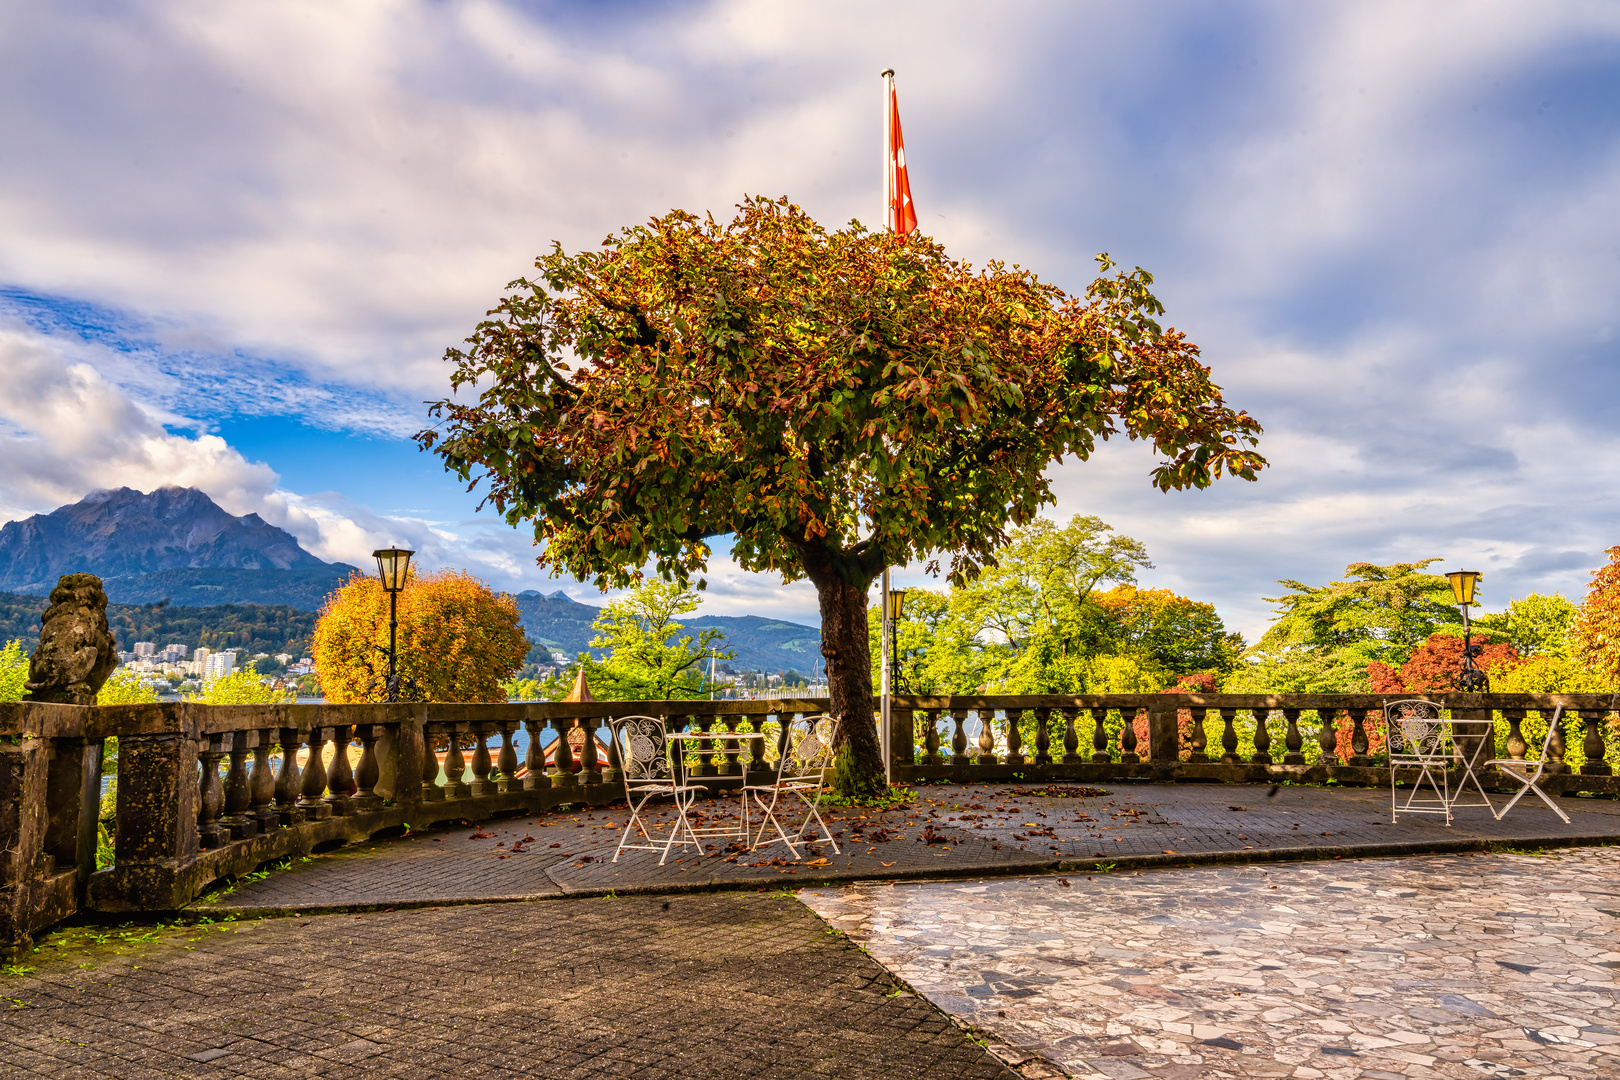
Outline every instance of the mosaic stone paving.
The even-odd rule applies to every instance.
[[[1028,1077],[1076,1076],[1096,1080],[1294,1077],[1336,1080],[1511,1077],[1620,1078],[1620,848],[1453,856],[1179,870],[803,890],[800,898],[917,990],[973,1030]]]

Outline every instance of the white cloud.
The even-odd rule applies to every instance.
[[[511,587],[539,586],[528,540],[446,499],[419,513],[373,513],[365,489],[294,493],[216,438],[184,387],[228,369],[246,410],[398,438],[419,424],[419,400],[445,391],[441,355],[554,237],[573,249],[672,205],[724,212],[742,193],[790,193],[828,223],[877,217],[878,69],[896,66],[916,191],[925,226],[975,262],[1001,255],[1078,288],[1098,248],[1153,269],[1173,322],[1202,344],[1231,400],[1261,418],[1273,467],[1258,484],[1165,496],[1151,490],[1142,448],[1110,446],[1090,464],[1057,469],[1061,513],[1094,512],[1150,544],[1160,582],[1214,601],[1252,635],[1275,577],[1326,580],[1353,559],[1485,559],[1493,601],[1537,587],[1578,592],[1618,527],[1613,444],[1620,254],[1620,137],[1610,116],[1620,12],[1610,3],[1386,3],[1218,6],[746,3],[534,8],[496,2],[232,5],[155,1],[108,8],[17,4],[0,12],[0,110],[12,150],[0,163],[0,280],[141,314],[163,355],[17,339],[29,348],[61,348],[60,373],[26,374],[26,404],[1,405],[6,449],[28,475],[0,478],[0,508],[45,508],[107,483],[187,469],[233,510],[258,509],[328,557],[357,562],[377,543],[398,539]],[[785,590],[716,559],[705,612],[814,612],[807,585]],[[46,432],[42,420],[81,400],[83,413]]]

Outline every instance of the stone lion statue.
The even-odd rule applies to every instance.
[[[100,578],[87,573],[63,574],[49,596],[50,605],[41,616],[42,627],[39,644],[32,655],[23,700],[88,706],[94,705],[99,691],[117,664],[116,643],[106,617],[107,598]]]

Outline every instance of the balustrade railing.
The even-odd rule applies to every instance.
[[[755,781],[779,759],[787,719],[828,710],[826,698],[777,701],[536,703],[499,705],[211,706],[184,704],[95,708],[0,702],[0,954],[76,910],[172,910],[190,902],[214,881],[280,858],[422,825],[621,799],[622,764],[606,728],[613,715],[660,714],[677,730],[693,728],[720,736],[686,761],[692,780],[719,789]],[[1279,776],[1338,777],[1342,782],[1383,783],[1382,697],[1361,695],[1169,695],[895,697],[891,711],[890,742],[895,780],[1045,778],[1256,780]],[[1619,795],[1620,726],[1609,695],[1439,695],[1454,714],[1497,721],[1493,755],[1519,759],[1538,751],[1555,704],[1564,705],[1562,725],[1548,744],[1555,787]],[[111,856],[98,862],[102,746],[109,737],[119,738],[116,807],[110,825]]]

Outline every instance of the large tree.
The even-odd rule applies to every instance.
[[[745,569],[810,580],[817,588],[833,713],[841,719],[838,787],[856,795],[881,785],[865,617],[869,587],[884,567],[947,555],[952,582],[972,580],[1016,527],[1053,501],[1047,468],[1068,454],[1087,459],[1098,440],[1119,433],[1151,441],[1162,457],[1151,478],[1160,489],[1203,487],[1225,472],[1252,480],[1264,462],[1254,448],[1259,424],[1226,406],[1191,342],[1155,321],[1162,311],[1143,270],[1097,278],[1079,298],[999,261],[977,271],[926,237],[870,233],[857,223],[830,233],[787,200],[746,200],[729,224],[679,211],[609,236],[598,249],[569,255],[558,246],[536,260],[537,279],[519,279],[462,347],[448,350],[454,395],[431,406],[439,424],[417,437],[470,485],[487,479],[487,496],[513,525],[532,521],[542,565],[607,586],[628,586],[650,562],[660,576],[683,583],[705,568],[713,537],[731,536],[731,557]]]

